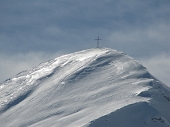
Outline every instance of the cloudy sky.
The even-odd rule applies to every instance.
[[[170,87],[170,78],[169,80],[170,72],[170,0],[73,0],[75,1],[67,0],[0,0],[0,83],[7,79],[24,70],[28,70],[40,63],[64,54],[82,50],[84,49],[96,47],[96,42],[94,39],[98,37],[102,38],[100,45],[102,47],[106,47],[122,51],[141,62],[153,75]]]

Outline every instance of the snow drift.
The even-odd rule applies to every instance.
[[[111,49],[103,48],[101,49],[90,49],[62,56],[50,61],[43,63],[29,71],[25,71],[20,73],[13,78],[6,80],[4,83],[0,84],[0,126],[5,127],[24,127],[26,126],[35,127],[39,126],[44,127],[114,127],[112,126],[121,127],[166,127],[170,126],[170,89],[167,87],[149,73],[145,67],[144,67],[137,61],[123,53]]]

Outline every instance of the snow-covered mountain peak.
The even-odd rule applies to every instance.
[[[170,104],[170,90],[158,80],[156,79],[137,61],[123,53],[118,51],[106,48],[90,49],[62,56],[39,65],[31,70],[22,72],[1,84],[0,85],[0,122],[2,126],[10,126],[8,127],[17,126],[29,126],[33,127],[40,126],[50,127],[48,126],[61,127],[103,127],[107,126],[111,127],[113,126],[122,127],[126,126],[137,127],[135,126],[141,127],[145,126],[162,127],[170,126],[170,114],[169,110]]]

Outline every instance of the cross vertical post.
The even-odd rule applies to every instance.
[[[99,35],[97,39],[94,40],[97,40],[97,48],[99,48],[99,41],[103,39],[101,39],[100,40]]]

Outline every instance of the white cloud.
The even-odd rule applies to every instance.
[[[140,62],[148,69],[151,74],[164,83],[168,86],[170,87],[170,77],[169,79],[170,75],[170,55],[163,53],[162,54],[155,56],[151,58],[146,58],[140,59]]]
[[[57,57],[63,54],[65,54],[61,52],[52,54],[48,53],[40,52],[29,52],[31,53],[23,54],[16,54],[11,56],[2,54],[0,54],[0,83],[7,79],[12,77],[16,75],[18,73],[25,70],[29,70],[34,67],[41,63],[42,62],[44,62]]]

